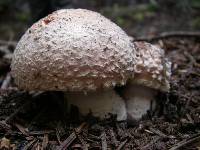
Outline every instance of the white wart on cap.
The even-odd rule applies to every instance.
[[[65,9],[56,11],[32,25],[22,37],[17,45],[11,66],[12,74],[19,88],[27,90],[39,90],[48,91],[52,90],[61,91],[72,91],[81,92],[86,91],[88,92],[100,89],[106,89],[111,88],[117,85],[124,85],[128,79],[132,76],[134,60],[135,58],[134,47],[130,39],[122,29],[108,19],[97,13],[92,11],[81,9]],[[68,99],[70,104],[73,104],[74,99],[73,92]],[[108,112],[112,113],[111,109],[116,109],[109,105],[109,108],[107,112],[102,111],[102,115]],[[89,98],[87,97],[81,99],[87,100]],[[88,108],[87,111],[82,113],[88,113]],[[123,108],[125,112],[125,105]]]
[[[161,91],[166,92],[170,89],[170,85],[169,82],[171,74],[171,63],[165,56],[165,51],[157,46],[144,42],[134,42],[134,47],[135,45],[137,55],[136,62],[134,69],[135,76],[130,81],[123,92],[123,94],[126,100],[127,112],[128,116],[130,120],[136,119],[137,120],[141,118],[151,108],[152,104],[156,105],[155,104],[154,102],[157,91]]]

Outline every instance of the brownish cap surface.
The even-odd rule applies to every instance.
[[[100,88],[108,88],[117,85],[121,85],[125,84],[127,79],[131,77],[135,57],[134,46],[131,42],[130,39],[122,29],[108,19],[97,13],[92,11],[81,9],[62,9],[64,10],[59,10],[53,13],[33,24],[21,38],[15,50],[11,66],[12,75],[15,79],[15,83],[21,88],[27,90],[50,90],[69,91],[94,90]]]
[[[169,81],[171,74],[171,63],[165,56],[164,50],[160,48],[159,47],[146,42],[134,42],[135,47],[137,52],[138,57],[136,59],[136,63],[134,67],[135,76],[133,80],[131,82],[149,87],[155,89],[157,89],[163,91],[168,91],[170,87],[169,82]]]

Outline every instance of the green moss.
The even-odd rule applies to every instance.
[[[192,7],[196,8],[200,8],[200,0],[191,0],[190,2]]]
[[[147,10],[151,12],[155,12],[159,10],[159,6],[155,4],[151,4],[147,5]]]
[[[124,26],[122,25],[126,24],[131,21],[131,22],[138,21],[136,22],[141,22],[145,20],[145,18],[147,18],[155,16],[156,12],[158,9],[159,8],[155,5],[149,4],[141,5],[137,5],[137,7],[130,7],[120,6],[117,4],[113,5],[115,6],[104,8],[101,13],[115,21],[118,24]]]
[[[121,26],[124,26],[126,22],[124,18],[120,17],[116,18],[116,23]]]
[[[193,19],[191,23],[192,27],[196,29],[200,29],[200,17],[197,17]]]
[[[23,22],[27,22],[30,16],[30,14],[28,13],[23,12],[19,12],[15,14],[15,18],[20,21]]]
[[[134,21],[135,20],[139,22],[143,21],[145,17],[144,13],[137,13],[133,14]]]

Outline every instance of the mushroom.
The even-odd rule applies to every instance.
[[[40,91],[64,91],[68,102],[68,106],[73,105],[78,106],[81,114],[85,115],[91,112],[95,116],[103,118],[110,113],[117,115],[117,120],[126,120],[126,110],[124,100],[114,91],[114,87],[126,84],[127,79],[133,76],[133,65],[135,61],[135,48],[127,34],[119,27],[108,19],[98,13],[83,9],[64,9],[56,11],[32,25],[26,32],[19,41],[15,50],[11,66],[12,75],[16,84],[20,88],[25,90]]]
[[[127,116],[129,121],[137,120],[141,119],[143,115],[147,113],[147,111],[151,109],[151,108],[155,108],[156,101],[155,100],[155,95],[160,91],[166,92],[169,91],[170,87],[169,81],[171,74],[171,64],[170,62],[165,56],[164,50],[160,48],[157,46],[150,44],[146,42],[133,42],[135,49],[136,47],[136,52],[138,57],[136,57],[136,63],[134,66],[134,70],[135,76],[127,84],[124,89],[122,93],[123,96],[126,101]]]

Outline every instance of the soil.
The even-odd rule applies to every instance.
[[[155,111],[149,111],[147,115],[142,118],[142,120],[134,123],[124,122],[116,122],[115,117],[111,115],[109,119],[101,121],[95,118],[90,115],[85,118],[81,117],[76,108],[72,110],[71,114],[66,114],[63,108],[64,97],[62,92],[28,92],[18,90],[10,77],[10,71],[9,67],[10,63],[9,55],[11,55],[16,43],[0,41],[0,94],[0,149],[48,149],[52,150],[71,149],[118,149],[140,149],[145,150],[168,149],[172,150],[181,149],[199,149],[200,145],[200,56],[200,37],[195,36],[185,37],[171,36],[167,38],[160,38],[146,39],[150,42],[159,45],[166,50],[167,57],[172,61],[172,77],[170,82],[171,86],[170,92],[166,93],[159,93],[157,96],[158,106]]]

